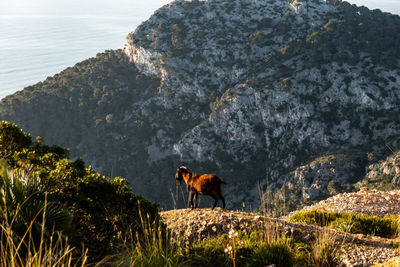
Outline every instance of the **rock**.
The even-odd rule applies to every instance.
[[[389,215],[396,215],[400,214],[400,190],[385,191],[373,190],[369,190],[363,187],[360,191],[351,193],[346,193],[334,196],[310,206],[306,207],[299,211],[319,210],[366,214],[368,215],[382,217]]]

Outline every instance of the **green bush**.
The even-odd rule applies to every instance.
[[[312,210],[314,211],[302,212],[298,212],[290,218],[290,222],[298,222],[322,226],[328,226],[340,230],[356,234],[374,235],[384,237],[392,237],[397,233],[398,223],[397,219],[390,217],[381,218],[376,216],[338,212],[328,212]]]
[[[67,210],[66,210],[50,198],[48,198],[44,189],[37,181],[37,177],[31,174],[18,170],[13,170],[9,168],[4,161],[0,163],[0,224],[9,226],[15,237],[19,241],[28,231],[32,242],[37,243],[42,239],[41,234],[45,234],[52,233],[54,230],[64,232],[68,231],[71,225],[72,217]],[[42,229],[44,222],[46,227]]]
[[[187,250],[184,257],[189,266],[233,266],[228,256],[224,252],[225,247],[216,239],[210,241],[195,245]]]
[[[387,191],[396,189],[400,188],[398,183],[393,183],[393,177],[389,175],[382,173],[372,177],[365,177],[361,182],[362,185],[367,187],[368,188],[376,189],[378,190]]]
[[[0,185],[9,189],[6,198],[8,207],[15,209],[22,206],[20,214],[24,214],[24,207],[31,207],[26,209],[30,216],[35,216],[35,212],[43,207],[45,193],[51,202],[48,207],[59,207],[67,211],[72,217],[72,227],[64,232],[73,246],[79,247],[83,244],[89,251],[90,260],[102,259],[105,255],[114,253],[120,249],[122,244],[121,237],[125,237],[128,232],[141,235],[143,231],[140,227],[139,210],[148,215],[151,222],[158,218],[158,206],[145,200],[141,197],[134,195],[126,180],[120,177],[108,178],[94,171],[90,168],[86,168],[83,160],[79,159],[72,161],[66,158],[68,150],[55,146],[47,146],[42,143],[40,138],[35,142],[30,142],[30,136],[22,131],[14,124],[3,121],[0,125],[0,141],[7,145],[0,147],[5,154],[0,154],[4,160],[8,159],[13,172],[27,173],[34,178],[35,188],[25,182],[18,182],[14,179],[10,182],[3,178]],[[22,224],[32,219],[32,217],[22,220]],[[25,205],[18,204],[26,201]],[[6,219],[0,217],[1,222]],[[35,205],[35,210],[30,206]]]
[[[273,242],[269,243],[263,242],[259,244],[256,243],[251,246],[253,252],[247,262],[245,266],[265,266],[271,264],[275,264],[278,266],[293,266],[295,256],[292,249],[290,240],[283,238],[281,238]]]
[[[11,159],[14,153],[15,152],[20,150],[31,145],[32,141],[30,135],[24,132],[20,129],[14,124],[2,121],[0,123],[0,157],[4,159]]]

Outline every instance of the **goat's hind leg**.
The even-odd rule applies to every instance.
[[[226,204],[223,196],[221,191],[220,189],[217,193],[218,196],[221,200],[223,204],[223,210],[225,210],[226,206]]]
[[[216,206],[218,201],[218,197],[217,197],[213,195],[210,196],[215,200],[215,201],[211,209],[212,209],[213,211]]]
[[[193,192],[189,192],[189,194],[190,206],[192,210],[194,209],[194,205],[193,200],[195,194]]]

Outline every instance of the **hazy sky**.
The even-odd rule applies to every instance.
[[[378,8],[382,10],[382,11],[389,12],[397,14],[400,14],[400,0],[349,0],[350,3],[355,4],[359,6],[365,6],[371,9],[375,9]]]
[[[135,16],[142,14],[144,21],[158,8],[170,2],[170,0],[0,0],[0,16],[12,16],[16,15],[20,16],[33,15],[48,15],[61,16],[64,14],[71,14],[71,10],[77,16],[107,16],[107,14],[126,16],[130,15]]]

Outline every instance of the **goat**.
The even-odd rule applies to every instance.
[[[207,174],[199,175],[195,173],[190,169],[184,166],[182,166],[176,169],[175,179],[181,184],[183,179],[187,185],[191,207],[193,209],[197,208],[197,200],[198,194],[207,195],[211,196],[215,201],[212,207],[212,211],[217,204],[219,198],[221,199],[223,204],[223,209],[225,210],[226,205],[221,189],[221,184],[226,184],[226,182],[222,181],[219,177],[214,174]]]

